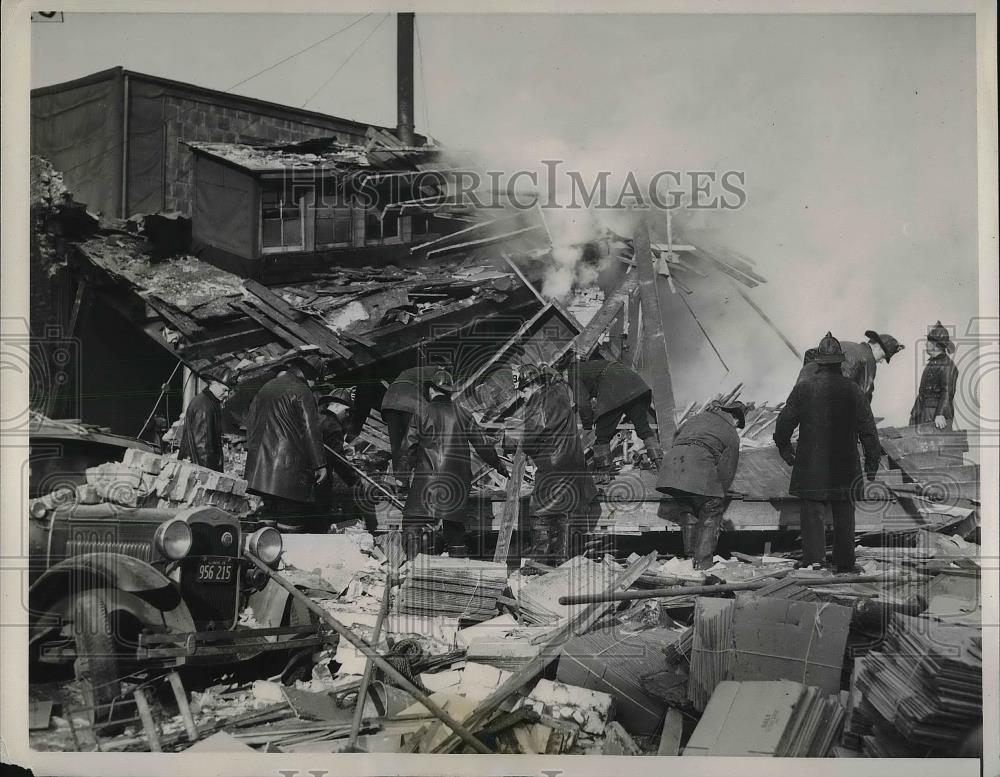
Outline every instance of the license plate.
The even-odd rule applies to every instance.
[[[201,583],[229,583],[233,581],[234,577],[234,565],[230,559],[206,559],[198,562],[196,572],[196,582]]]

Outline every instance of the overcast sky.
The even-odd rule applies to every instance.
[[[695,223],[705,236],[753,258],[770,283],[750,292],[801,351],[815,344],[828,329],[844,340],[861,340],[866,328],[891,333],[909,346],[904,354],[879,368],[873,410],[892,423],[905,423],[921,366],[918,340],[937,317],[963,334],[977,307],[974,17],[968,16],[638,16],[418,15],[417,128],[452,146],[476,148],[509,168],[555,157],[584,172],[631,169],[643,176],[660,169],[744,170],[749,198],[744,209],[703,215]],[[355,21],[361,16],[163,15],[67,14],[65,24],[33,24],[33,85],[42,86],[117,65],[224,90]],[[395,20],[375,13],[327,41],[235,88],[233,92],[394,127]],[[682,374],[674,373],[681,401],[744,381],[748,399],[783,400],[799,367],[795,359],[739,299],[717,285],[689,297],[730,367],[727,374],[695,330],[673,338]]]

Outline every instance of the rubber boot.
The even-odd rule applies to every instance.
[[[550,559],[549,563],[553,566],[558,566],[568,560],[569,548],[569,521],[566,515],[558,515],[548,518],[549,527],[548,531],[549,537],[549,553]]]
[[[526,555],[536,561],[542,564],[550,565],[549,552],[549,537],[548,522],[543,518],[536,518],[533,526],[530,531],[530,545]]]
[[[610,468],[611,470],[611,458],[610,445],[607,443],[595,443],[594,449],[593,474],[594,480],[596,484],[601,485],[609,483],[611,479]]]
[[[653,435],[642,440],[648,456],[649,457],[654,469],[659,470],[663,459],[663,451],[659,444],[657,437]]]
[[[706,570],[714,564],[714,558],[721,526],[721,513],[716,515],[714,510],[707,510],[709,514],[700,516],[698,522],[695,526],[696,532],[693,554],[695,570]]]

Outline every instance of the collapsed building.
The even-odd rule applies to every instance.
[[[918,428],[880,428],[882,466],[857,508],[858,580],[793,570],[799,501],[788,493],[789,469],[770,441],[780,404],[751,405],[741,436],[741,457],[724,519],[725,537],[714,567],[702,574],[667,552],[677,527],[663,517],[665,502],[629,423],[620,424],[612,446],[620,470],[599,496],[601,511],[591,552],[553,570],[525,558],[511,571],[528,524],[531,467],[519,482],[502,477],[477,458],[469,526],[481,539],[469,560],[421,556],[402,569],[390,538],[401,523],[399,506],[375,493],[368,499],[380,526],[376,538],[358,529],[286,544],[280,570],[295,592],[268,587],[268,609],[300,601],[325,628],[302,672],[284,674],[284,683],[227,681],[184,695],[169,671],[122,684],[121,695],[140,709],[129,730],[113,737],[74,718],[74,701],[62,702],[61,723],[38,722],[38,745],[56,747],[69,729],[78,748],[309,751],[467,752],[817,756],[956,755],[981,713],[981,628],[978,624],[979,467],[965,460],[966,433],[925,434]],[[675,407],[668,355],[650,350],[670,334],[659,300],[721,275],[747,290],[767,281],[747,259],[685,242],[671,229],[628,238],[606,231],[575,249],[595,266],[594,281],[563,301],[541,292],[558,243],[541,209],[479,211],[453,198],[448,183],[457,156],[421,138],[402,140],[399,133],[117,70],[34,94],[33,150],[51,160],[34,159],[32,317],[65,324],[57,336],[79,343],[75,391],[39,384],[33,397],[32,476],[51,471],[64,449],[41,445],[67,439],[104,446],[79,453],[77,471],[32,485],[42,500],[68,486],[90,510],[103,503],[133,510],[205,507],[216,497],[243,518],[252,515],[253,501],[232,498],[242,475],[243,418],[258,385],[298,355],[315,352],[328,362],[330,385],[356,386],[352,466],[389,493],[387,432],[377,410],[389,382],[404,368],[437,361],[454,365],[457,395],[488,431],[499,432],[519,409],[513,369],[518,358],[553,365],[572,348],[584,356],[598,351],[638,368],[652,387],[663,441],[713,397]],[[205,376],[237,372],[240,388],[228,406],[226,488],[156,483],[172,471],[169,430]],[[114,164],[59,159],[60,137],[97,114],[107,118],[73,154],[95,151]],[[98,463],[124,460],[131,483],[125,503]],[[259,603],[239,614],[245,628],[276,628]],[[174,694],[155,715],[148,712],[147,690],[168,681]],[[373,205],[349,196],[366,186],[379,191]],[[141,449],[148,457],[110,455],[115,446]],[[77,539],[77,552],[98,551]]]

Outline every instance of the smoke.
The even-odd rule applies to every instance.
[[[863,341],[866,328],[889,333],[908,346],[902,355],[879,367],[872,410],[891,424],[906,424],[921,370],[920,340],[937,317],[962,333],[978,309],[974,20],[959,16],[600,16],[449,18],[438,43],[466,67],[445,77],[451,90],[434,98],[433,111],[453,118],[443,142],[476,147],[482,157],[506,170],[537,169],[544,190],[544,159],[560,159],[590,182],[601,171],[612,171],[607,187],[616,192],[629,170],[641,181],[661,170],[743,170],[749,199],[741,210],[688,212],[677,217],[675,240],[731,249],[753,259],[768,283],[745,291],[802,353],[829,330],[843,340]],[[723,276],[713,271],[706,280],[677,269],[677,278],[693,291],[664,299],[669,357],[679,406],[742,383],[747,398],[777,402],[787,397],[801,363]],[[545,293],[558,294],[589,276],[586,254],[574,248],[576,236],[564,237],[556,210],[544,211],[556,247]],[[604,210],[579,222],[631,236],[628,213]],[[449,96],[474,94],[489,111],[469,112]],[[503,78],[487,77],[471,63],[504,61]],[[721,363],[684,302],[688,302],[725,362]],[[619,56],[606,50],[607,40],[628,41]]]

